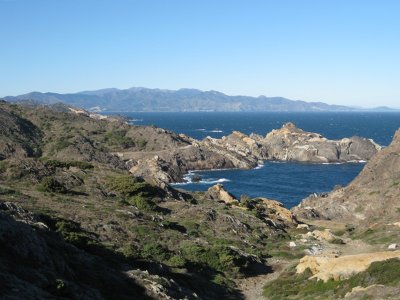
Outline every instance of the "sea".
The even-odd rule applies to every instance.
[[[133,112],[131,113],[118,113],[126,116],[131,124],[140,125],[152,125],[190,136],[197,139],[202,139],[208,136],[218,138],[229,134],[233,131],[240,131],[246,134],[254,133],[265,135],[272,130],[279,128],[286,122],[292,122],[298,127],[308,131],[319,133],[330,139],[339,139],[356,135],[372,139],[380,145],[385,146],[389,145],[395,132],[400,126],[400,112],[327,112],[321,113],[273,112]],[[338,185],[345,186],[355,178],[363,168],[365,163],[312,164],[287,162],[265,162],[263,165],[251,170],[222,170],[191,172],[185,177],[188,182],[176,184],[175,187],[192,191],[204,191],[214,184],[219,183],[223,184],[226,189],[237,197],[244,195],[252,197],[264,197],[280,201],[289,209],[311,194],[328,192]],[[203,179],[199,182],[191,182],[191,178],[195,175],[199,175]]]

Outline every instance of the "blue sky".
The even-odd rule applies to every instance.
[[[126,88],[137,86],[174,89],[183,88],[197,88],[205,90],[217,90],[232,95],[251,95],[282,96],[294,99],[370,107],[384,105],[400,107],[400,1],[336,0],[278,0],[271,1],[241,0],[198,1],[192,0],[142,0],[0,0],[0,96],[21,94],[32,91],[73,92],[111,87]]]

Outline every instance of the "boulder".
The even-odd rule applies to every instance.
[[[227,191],[225,189],[222,184],[217,184],[209,188],[205,195],[208,199],[212,200],[221,201],[227,204],[233,204],[238,205],[239,201],[231,194]]]
[[[354,255],[348,255],[340,257],[318,256],[306,256],[302,258],[296,268],[296,273],[303,273],[306,269],[310,269],[311,273],[313,274],[311,278],[316,278],[327,282],[329,279],[340,280],[346,279],[358,273],[366,270],[373,262],[382,261],[393,258],[400,258],[400,251],[388,251],[384,252],[365,253]]]

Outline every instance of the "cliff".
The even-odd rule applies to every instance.
[[[314,216],[320,218],[336,220],[351,220],[351,222],[372,222],[380,220],[386,222],[393,220],[397,220],[399,213],[397,208],[400,206],[399,200],[400,190],[400,130],[398,130],[395,135],[392,142],[389,146],[378,153],[367,163],[359,175],[346,187],[331,192],[323,197],[316,196],[312,196],[302,201],[300,205],[292,209],[296,215],[308,218]]]

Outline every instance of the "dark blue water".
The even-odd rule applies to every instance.
[[[294,122],[298,127],[308,131],[317,132],[331,139],[337,139],[357,135],[374,139],[378,143],[387,146],[390,142],[396,129],[400,127],[400,113],[372,113],[368,112],[362,113],[308,113],[276,112],[272,113],[264,112],[205,112],[199,113],[187,112],[185,113],[133,113],[125,114],[131,119],[136,120],[131,123],[141,125],[155,125],[159,127],[171,130],[178,133],[183,133],[197,139],[202,139],[207,136],[219,138],[230,133],[234,130],[238,130],[244,133],[249,134],[253,132],[264,135],[273,129],[280,128],[285,122]]]
[[[335,139],[357,135],[373,139],[378,143],[385,146],[389,144],[393,137],[394,133],[400,126],[400,113],[249,113],[127,113],[133,124],[142,125],[154,125],[199,139],[209,136],[219,138],[236,130],[249,134],[253,132],[264,135],[273,129],[279,128],[286,122],[293,122],[302,129],[323,134],[326,138]],[[244,194],[254,197],[261,196],[278,200],[284,203],[286,207],[291,207],[297,204],[311,193],[330,191],[336,185],[346,185],[356,177],[363,167],[363,164],[320,164],[276,163],[266,162],[263,168],[251,170],[231,170],[196,172],[203,178],[202,182],[180,185],[176,186],[188,190],[199,190],[204,191],[217,182],[222,182],[228,190],[238,197]]]

